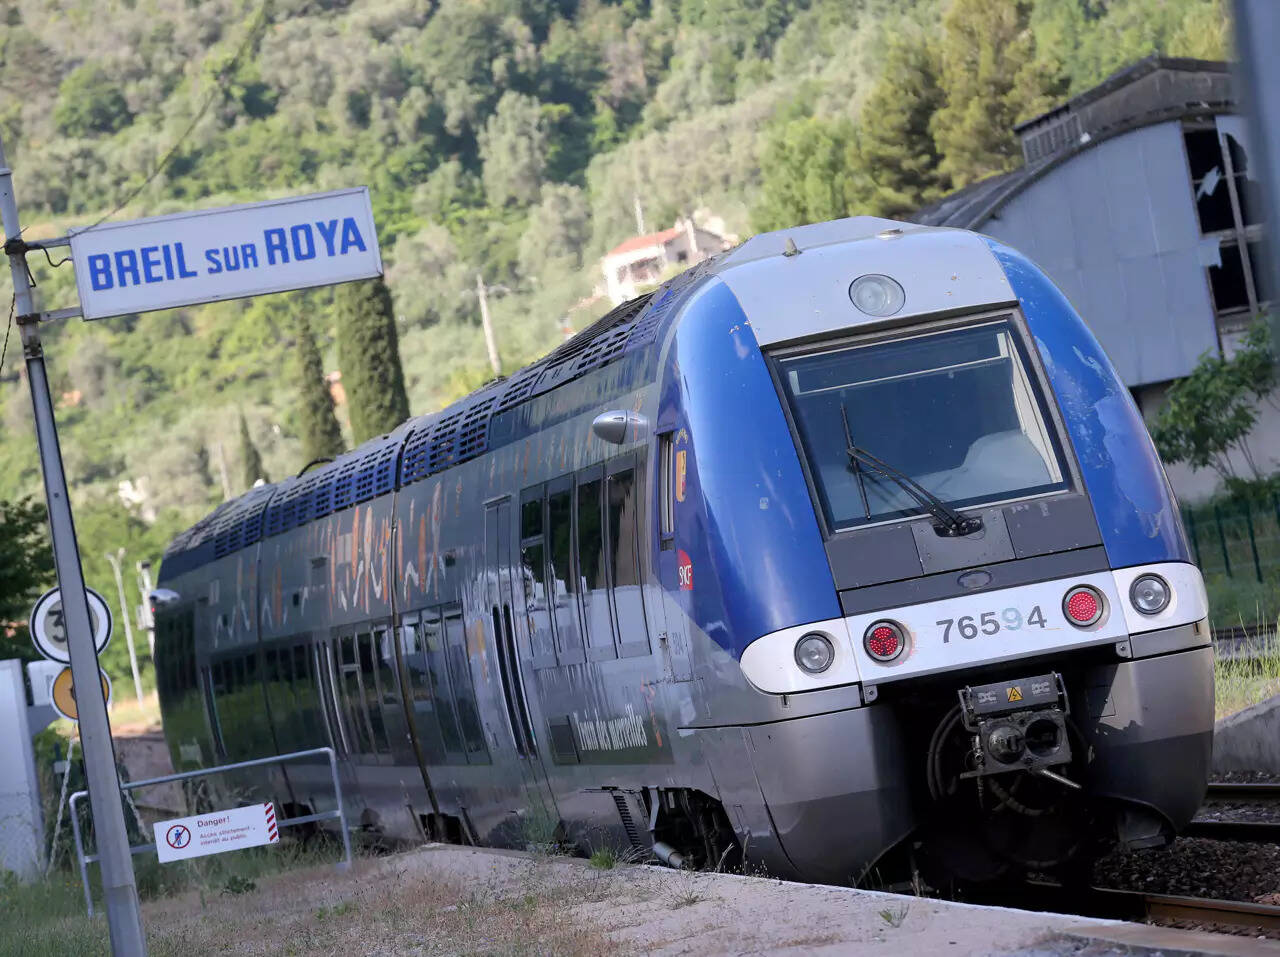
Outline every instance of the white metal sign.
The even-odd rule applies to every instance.
[[[71,234],[70,243],[83,315],[87,320],[371,278],[383,272],[367,187],[346,190],[95,226]]]
[[[48,659],[66,664],[70,664],[70,656],[59,588],[54,587],[42,595],[35,603],[29,621],[30,634],[37,650]],[[108,644],[112,631],[112,616],[104,598],[94,590],[86,587],[91,623],[93,628],[96,651],[100,654]]]
[[[154,823],[155,844],[159,861],[163,863],[251,847],[279,843],[275,809],[271,802]]]

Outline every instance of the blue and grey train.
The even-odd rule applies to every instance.
[[[1087,327],[1049,278],[1016,251],[975,233],[859,217],[759,235],[616,309],[536,363],[323,465],[225,504],[171,543],[155,596],[160,700],[175,767],[186,769],[328,745],[338,752],[346,806],[355,825],[386,838],[516,846],[540,837],[591,847],[624,842],[668,862],[702,867],[734,863],[808,881],[889,883],[912,870],[974,881],[1071,867],[1113,847],[1163,845],[1191,819],[1206,789],[1213,722],[1212,656],[1202,575],[1192,563],[1171,489],[1135,404]],[[302,762],[246,782],[296,816],[333,809],[328,767]]]

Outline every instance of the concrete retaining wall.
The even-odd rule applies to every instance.
[[[1217,722],[1215,726],[1212,767],[1214,772],[1239,771],[1260,771],[1280,773],[1280,695],[1276,695]]]

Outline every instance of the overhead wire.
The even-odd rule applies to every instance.
[[[0,347],[0,375],[2,375],[10,335],[12,330],[14,313],[16,308],[16,292],[11,297],[11,304],[2,347]]]

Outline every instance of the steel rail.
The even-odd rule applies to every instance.
[[[1148,919],[1193,921],[1200,923],[1214,923],[1274,930],[1280,930],[1280,906],[1234,901],[1151,894],[1142,894]]]
[[[1210,782],[1205,798],[1215,800],[1231,800],[1267,803],[1280,800],[1280,783],[1240,783]]]
[[[1199,820],[1190,822],[1182,832],[1181,837],[1199,838],[1256,843],[1280,843],[1280,822],[1238,821]]]
[[[1148,893],[1141,891],[1086,886],[1069,887],[1042,881],[1030,881],[1015,888],[1006,887],[998,894],[980,895],[979,902],[1039,911],[1076,914],[1091,917],[1132,921],[1186,921],[1273,930],[1280,929],[1280,906],[1249,902]]]

